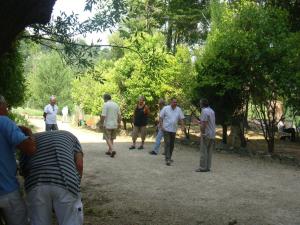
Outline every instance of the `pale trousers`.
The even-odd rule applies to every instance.
[[[206,170],[210,170],[211,168],[212,155],[212,151],[214,151],[215,147],[215,139],[213,139],[205,137],[201,137],[200,148],[200,169]]]
[[[25,203],[22,198],[20,194],[19,190],[18,190],[8,194],[0,196],[0,208],[4,215],[7,225],[29,225],[28,220]]]
[[[153,147],[153,151],[157,154],[159,153],[160,145],[162,139],[164,135],[164,132],[160,129],[159,128],[156,136],[156,138],[155,143]]]
[[[52,209],[54,209],[58,224],[61,225],[83,225],[83,210],[80,195],[75,196],[65,189],[58,186],[52,185],[41,185],[34,188],[28,192],[27,198],[28,208],[31,225],[52,225]]]

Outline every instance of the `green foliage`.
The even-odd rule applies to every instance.
[[[33,128],[33,127],[26,118],[25,116],[14,112],[10,112],[8,116],[11,120],[12,120],[18,125],[26,126],[27,127]]]
[[[110,93],[113,99],[118,102],[118,96],[117,85],[113,81],[114,77],[111,74],[109,70],[111,69],[113,65],[111,61],[104,60],[100,60],[93,71],[93,73],[87,72],[83,75],[75,79],[72,83],[72,98],[75,104],[81,107],[84,111],[86,113],[94,115],[98,115],[101,111],[103,103],[103,93]]]
[[[62,107],[66,105],[70,106],[72,105],[71,98],[71,82],[73,78],[73,73],[71,69],[65,65],[57,53],[52,51],[53,52],[40,53],[32,57],[29,61],[28,77],[29,97],[30,95],[29,104],[32,107],[43,108],[49,102],[49,98],[52,94],[56,96],[58,105]]]
[[[285,98],[284,97],[286,107],[290,107],[294,115],[300,115],[300,60],[300,32],[296,33],[291,33],[285,42],[287,51],[285,57],[284,55],[282,67],[286,73],[286,77],[282,77],[281,83],[283,83],[283,91]]]
[[[23,63],[23,56],[19,50],[19,44],[16,44],[12,50],[0,58],[0,94],[5,96],[7,102],[12,106],[16,106],[21,105],[24,101],[25,97],[24,93],[26,88],[24,74],[23,75],[24,70]]]
[[[184,102],[187,106],[191,88],[194,84],[195,72],[191,60],[191,54],[186,46],[179,46],[175,56],[166,53],[163,49],[165,41],[163,34],[157,32],[152,35],[144,33],[140,33],[128,39],[122,40],[126,44],[139,51],[139,54],[133,51],[124,50],[124,56],[113,62],[101,58],[95,67],[97,72],[92,75],[88,73],[73,81],[72,96],[75,102],[83,108],[87,113],[98,114],[101,110],[103,102],[102,97],[104,93],[111,93],[113,100],[120,104],[123,118],[128,119],[132,117],[133,110],[137,102],[138,96],[143,95],[146,99],[146,103],[150,108],[154,116],[157,109],[156,105],[159,98],[164,98],[167,100],[172,96],[178,97],[179,101]],[[100,83],[96,76],[105,78]]]
[[[277,8],[259,5],[250,1],[241,1],[235,4],[219,3],[214,2],[212,5],[212,32],[208,35],[207,43],[197,63],[198,79],[198,84],[196,97],[208,97],[216,107],[218,121],[228,123],[231,118],[244,112],[246,104],[250,97],[256,107],[257,116],[263,121],[265,129],[265,137],[267,142],[272,145],[276,121],[274,112],[277,100],[289,94],[290,90],[286,89],[286,82],[289,78],[286,68],[283,62],[284,56],[289,50],[285,43],[288,36],[288,17],[286,12]],[[272,146],[268,149],[272,152]],[[224,114],[218,115],[218,112]]]
[[[38,109],[27,108],[17,107],[12,109],[12,113],[22,115],[35,116],[39,116],[40,118],[43,114],[43,109],[38,110]]]

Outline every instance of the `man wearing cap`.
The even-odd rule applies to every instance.
[[[15,155],[16,148],[20,150],[27,155],[34,154],[36,150],[36,145],[30,129],[25,127],[18,127],[13,121],[8,118],[8,107],[4,97],[0,95],[0,209],[3,213],[6,224],[11,225],[27,225],[28,223],[27,215],[25,205],[19,191],[19,185],[18,181],[16,177],[17,167]],[[27,133],[26,135],[20,130],[22,130]]]
[[[57,122],[56,117],[58,110],[58,108],[56,104],[56,97],[52,95],[50,98],[50,103],[44,107],[44,112],[43,116],[45,121],[46,127],[46,131],[58,130]]]

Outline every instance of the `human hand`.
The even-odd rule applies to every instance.
[[[27,136],[32,136],[32,130],[30,128],[23,126],[19,126],[19,127],[23,133]]]

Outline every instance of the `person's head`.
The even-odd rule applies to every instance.
[[[50,98],[50,103],[51,105],[55,105],[56,103],[56,98],[53,94]]]
[[[158,104],[159,108],[163,108],[165,106],[165,102],[164,99],[160,98],[158,102]]]
[[[0,115],[7,115],[8,113],[8,106],[5,99],[1,94],[0,97]]]
[[[139,105],[143,105],[145,101],[145,97],[143,96],[139,96],[138,101],[138,102]]]
[[[205,108],[209,106],[209,103],[207,99],[201,99],[200,102],[200,106],[201,108]]]
[[[111,95],[106,93],[103,95],[104,102],[108,102],[107,101],[111,100]]]
[[[175,98],[171,98],[171,100],[170,104],[173,109],[175,109],[177,106],[177,99]]]

